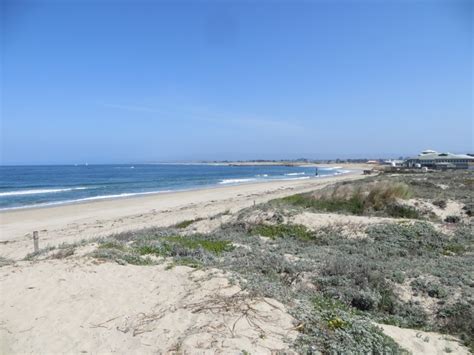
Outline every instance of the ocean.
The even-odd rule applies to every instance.
[[[125,165],[90,165],[46,166],[0,166],[0,210],[39,207],[105,199],[125,197],[204,188],[209,187],[232,185],[262,181],[308,179],[331,175],[336,175],[348,172],[334,168],[318,168],[318,176],[315,176],[315,167],[273,166],[256,165],[252,166],[237,166],[202,164],[129,164]]]

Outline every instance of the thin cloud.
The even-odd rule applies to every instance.
[[[294,134],[296,133],[303,134],[307,132],[306,128],[297,122],[291,122],[251,116],[249,115],[238,115],[219,112],[219,113],[207,110],[186,109],[182,108],[176,109],[164,109],[152,107],[132,105],[110,104],[104,104],[104,107],[135,112],[150,113],[158,114],[167,116],[180,117],[184,120],[189,119],[206,122],[210,122],[218,124],[226,124],[253,129],[264,129],[269,131],[288,134],[289,133]]]
[[[104,104],[103,106],[107,108],[111,108],[116,109],[129,111],[140,112],[155,113],[159,113],[161,114],[166,113],[162,110],[161,110],[154,108],[139,106],[122,105],[112,104]]]

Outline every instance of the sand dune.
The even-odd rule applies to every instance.
[[[413,329],[405,329],[390,325],[378,324],[378,326],[382,328],[384,333],[392,338],[405,349],[409,350],[412,354],[433,355],[443,355],[449,353],[460,355],[466,355],[470,354],[469,350],[460,343],[459,339],[447,335],[434,332],[426,332]]]
[[[263,354],[276,350],[285,350],[298,333],[293,328],[292,317],[287,314],[283,305],[272,299],[251,299],[236,286],[229,285],[227,278],[215,270],[199,271],[182,266],[167,270],[164,265],[144,267],[130,265],[124,266],[113,263],[97,263],[90,259],[77,258],[73,259],[22,263],[1,268],[2,296],[0,302],[2,317],[0,328],[0,354],[34,353],[39,354],[80,353],[152,354],[174,351],[208,353],[238,353],[244,350],[254,353]]]
[[[20,261],[26,254],[32,251],[31,231],[39,229],[41,247],[90,239],[124,231],[156,226],[168,226],[187,219],[204,218],[183,230],[183,234],[208,233],[236,217],[240,209],[275,198],[321,188],[336,181],[362,178],[359,171],[342,176],[309,180],[272,182],[215,188],[211,189],[47,208],[6,212],[0,213],[2,232],[0,239],[0,256],[15,259],[15,263],[0,268],[0,354],[81,353],[154,354],[158,353],[241,354],[245,351],[254,354],[269,354],[281,351],[292,354],[291,345],[298,335],[295,321],[282,304],[270,298],[252,298],[238,287],[229,282],[231,275],[212,269],[198,270],[183,266],[167,267],[167,263],[151,266],[118,265],[112,262],[103,262],[87,255],[97,247],[93,243],[77,248],[71,257],[55,260]],[[414,354],[441,354],[447,351],[459,354],[469,354],[457,339],[436,333],[430,333],[380,324],[384,332],[402,346]],[[289,217],[288,222],[302,224],[315,229],[327,226],[347,227],[350,235],[369,224],[387,222],[392,219],[322,213],[303,212]],[[268,217],[257,214],[248,218],[264,219]],[[219,214],[219,218],[208,218]]]

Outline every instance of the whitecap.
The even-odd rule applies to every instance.
[[[241,179],[224,179],[219,182],[219,184],[236,184],[246,182],[254,181],[257,179],[251,178],[243,178]]]
[[[0,208],[0,211],[21,209],[43,207],[47,207],[60,205],[67,204],[71,204],[81,202],[99,200],[120,198],[137,196],[173,192],[173,190],[162,190],[158,191],[141,192],[133,193],[126,193],[110,195],[102,195],[83,198],[71,200],[58,201],[43,203],[21,206],[4,208]]]
[[[294,173],[288,173],[284,175],[286,176],[293,176],[304,175],[307,173],[303,172],[298,172]]]
[[[0,197],[9,196],[31,195],[36,194],[40,194],[55,193],[71,191],[76,190],[83,190],[88,188],[86,187],[77,187],[75,188],[68,188],[48,189],[44,189],[22,190],[10,191],[4,192],[0,192]]]

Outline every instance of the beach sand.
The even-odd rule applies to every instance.
[[[338,181],[362,178],[360,169],[343,175],[303,180],[287,180],[227,186],[191,191],[165,193],[154,195],[98,201],[51,207],[8,211],[0,212],[0,256],[16,260],[23,258],[33,250],[32,232],[38,230],[40,247],[55,246],[62,243],[73,243],[85,239],[105,236],[115,233],[157,226],[169,226],[184,220],[209,217],[228,211],[232,213],[249,206],[275,198],[316,189]]]
[[[151,227],[170,226],[185,220],[204,218],[185,230],[185,234],[208,233],[235,217],[244,208],[276,198],[317,189],[344,180],[362,179],[361,169],[344,175],[306,180],[277,181],[153,195],[142,197],[109,200],[42,208],[8,211],[0,213],[0,257],[15,260],[0,268],[0,354],[78,354],[82,353],[121,354],[241,354],[246,352],[254,354],[295,353],[290,347],[298,335],[298,325],[282,303],[270,298],[253,298],[230,281],[233,275],[214,269],[195,269],[184,266],[169,267],[167,263],[150,266],[120,265],[113,262],[105,262],[87,255],[98,246],[92,239],[125,231]],[[430,333],[384,325],[380,325],[385,333],[411,352],[418,354],[441,354],[447,349],[463,355],[470,352],[456,340],[437,333]],[[300,223],[311,229],[332,226],[347,227],[353,238],[354,225],[360,226],[387,221],[387,219],[305,212],[294,216],[287,222]],[[39,231],[41,248],[86,240],[92,242],[77,247],[72,257],[29,261],[21,259],[33,251],[32,231]],[[257,213],[253,218],[267,218]]]
[[[0,269],[0,276],[2,285],[0,335],[0,354],[77,354],[81,353],[104,354],[155,354],[162,353],[189,354],[240,353],[243,349],[253,354],[266,354],[273,350],[288,350],[290,342],[296,338],[292,317],[286,313],[285,306],[275,300],[264,298],[250,298],[235,285],[230,285],[226,277],[217,270],[200,271],[181,265],[168,270],[164,265],[150,266],[119,265],[115,263],[102,263],[79,256],[66,260],[50,260],[37,263],[21,262],[14,266],[7,266]]]
[[[1,213],[0,256],[17,261],[0,269],[0,310],[2,317],[0,324],[0,354],[36,353],[109,353],[132,354],[167,353],[226,353],[239,354],[244,350],[258,355],[281,350],[291,354],[290,345],[297,335],[293,319],[282,304],[273,299],[251,298],[236,285],[229,284],[229,276],[218,270],[197,270],[183,266],[169,268],[165,265],[147,266],[121,265],[111,262],[102,262],[86,256],[95,246],[90,244],[79,247],[71,258],[28,261],[20,260],[33,251],[32,231],[39,231],[41,248],[153,226],[168,226],[184,220],[209,217],[229,211],[224,217],[228,217],[243,208],[275,198],[319,188],[338,181],[361,178],[360,170],[334,177],[300,180],[267,182],[172,193],[34,209],[16,210]],[[212,231],[215,220],[206,219],[198,228],[205,231]]]

